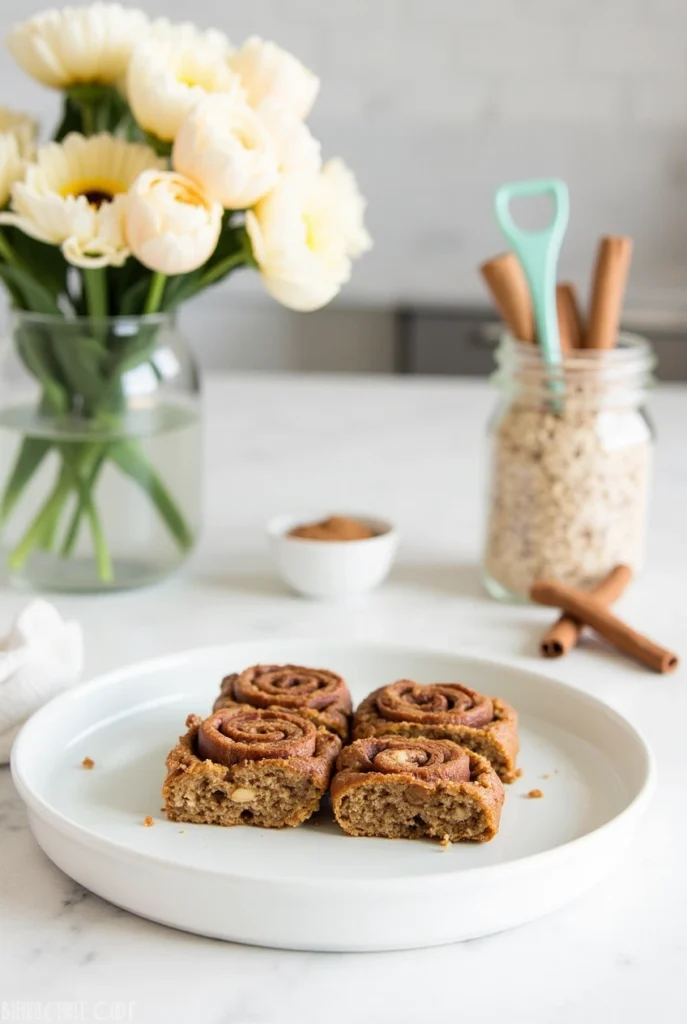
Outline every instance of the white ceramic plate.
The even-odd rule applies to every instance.
[[[114,903],[157,922],[214,937],[264,945],[307,950],[375,950],[417,947],[476,937],[520,924],[562,906],[605,876],[628,848],[653,786],[653,759],[643,739],[627,721],[597,699],[543,676],[492,661],[403,647],[299,641],[268,641],[199,650],[141,664],[107,675],[58,698],[33,716],[14,745],[12,774],[28,809],[33,834],[52,861],[84,886]],[[187,713],[208,714],[222,675],[260,661],[331,667],[347,678],[357,702],[374,687],[406,676],[423,682],[455,680],[512,702],[521,714],[523,778],[508,788],[500,833],[489,845],[456,845],[446,850],[432,842],[349,838],[339,831],[326,809],[301,828],[278,831],[171,823],[160,813],[165,754],[183,730]],[[523,798],[531,788],[541,788],[544,799]],[[80,767],[84,756],[95,760],[92,771]],[[155,827],[143,827],[149,814]]]

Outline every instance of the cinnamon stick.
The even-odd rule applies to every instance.
[[[534,319],[531,300],[525,276],[517,257],[509,251],[481,264],[480,271],[496,305],[505,323],[515,338],[528,342],[534,342]]]
[[[570,283],[563,283],[556,286],[556,298],[561,348],[562,352],[565,353],[581,347],[583,331],[579,304],[577,298],[575,286]]]
[[[587,330],[583,342],[583,347],[591,349],[612,349],[616,343],[625,291],[632,253],[632,239],[622,236],[605,236],[599,243],[593,279]]]
[[[583,630],[584,622],[564,612],[543,636],[540,645],[541,652],[544,657],[555,658],[563,656],[576,646]],[[632,574],[629,567],[625,565],[618,565],[591,591],[592,595],[605,606],[610,606],[617,600],[629,584]]]
[[[620,650],[636,659],[654,671],[662,673],[672,672],[678,667],[679,659],[677,655],[637,632],[607,609],[592,595],[550,580],[541,580],[533,584],[530,591],[531,600],[539,604],[559,608],[584,624],[589,626]]]

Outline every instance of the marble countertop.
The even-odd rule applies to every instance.
[[[339,1024],[347,1021],[406,1024],[427,1018],[450,1021],[567,1024],[621,1019],[627,1024],[651,1019],[667,1024],[687,1018],[684,959],[687,948],[687,819],[685,814],[687,667],[670,677],[656,677],[591,640],[567,659],[544,665],[537,656],[537,638],[552,614],[544,609],[499,606],[482,591],[477,560],[483,520],[483,434],[493,395],[485,383],[407,378],[213,377],[207,385],[207,528],[200,548],[184,573],[150,590],[99,597],[60,597],[60,611],[83,621],[87,642],[87,676],[134,660],[201,644],[274,636],[395,640],[507,656],[599,695],[641,727],[657,753],[659,789],[639,832],[633,852],[606,883],[562,911],[514,931],[454,946],[389,954],[311,954],[244,947],[183,934],[140,920],[90,894],[53,867],[34,842],[7,769],[0,770],[0,1020],[68,1020],[201,1021],[205,1024]],[[399,561],[387,585],[359,604],[341,608],[306,601],[286,592],[272,572],[262,528],[269,515],[303,506],[368,510],[396,519],[404,534]],[[687,453],[685,447],[687,389],[664,387],[652,399],[659,440],[647,571],[620,603],[621,613],[646,632],[686,655],[687,605],[683,588],[687,562]],[[25,602],[27,596],[0,588],[0,622],[4,624]]]

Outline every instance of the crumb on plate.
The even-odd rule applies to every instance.
[[[154,825],[154,821],[152,817],[150,816],[146,816],[143,823],[145,827],[151,827]]]
[[[447,850],[451,844],[450,839],[448,834],[444,834],[440,841],[440,846],[443,850]]]
[[[543,798],[544,794],[540,789],[536,788],[531,790],[526,794],[525,793],[525,798],[530,799],[536,799]]]
[[[515,772],[515,776],[516,778],[520,778],[522,777],[524,773],[522,768],[518,768]]]
[[[184,829],[180,829],[179,831],[178,829],[179,834],[184,834],[185,830]]]
[[[84,769],[90,770],[94,768],[95,764],[94,760],[87,756],[82,760],[81,764]]]
[[[543,779],[546,780],[550,779],[550,774],[544,774],[539,777]]]

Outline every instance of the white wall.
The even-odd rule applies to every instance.
[[[377,247],[358,267],[342,303],[386,308],[399,301],[436,301],[453,304],[482,295],[474,265],[502,246],[491,216],[491,197],[497,183],[520,176],[558,174],[568,179],[572,194],[572,222],[563,258],[563,271],[585,283],[597,234],[610,231],[633,234],[637,245],[632,285],[633,301],[681,303],[687,296],[687,90],[687,0],[255,0],[218,6],[213,0],[141,0],[149,12],[221,27],[237,42],[254,31],[288,46],[321,74],[324,86],[311,122],[329,154],[340,153],[355,167],[370,203],[369,222]],[[314,341],[294,349],[294,319],[265,304],[255,328],[271,338],[278,365],[307,365]],[[49,116],[54,99],[12,67],[8,58],[0,68],[0,96]],[[355,331],[370,367],[385,366],[389,345],[389,319],[380,317]],[[250,335],[250,310],[264,303],[255,280],[230,283],[231,301],[240,305]],[[44,5],[38,0],[0,0],[0,31]],[[335,340],[325,364],[358,366],[358,355],[340,351]],[[307,337],[320,335],[324,346],[334,320],[321,313]],[[221,347],[224,331],[216,328],[214,344]],[[224,308],[224,294],[211,301],[214,308]]]

